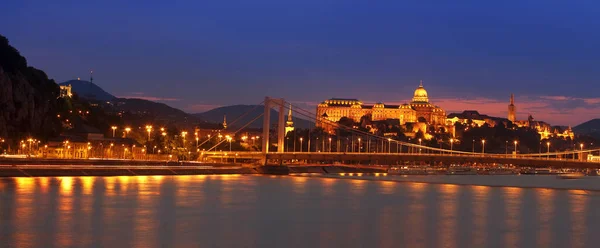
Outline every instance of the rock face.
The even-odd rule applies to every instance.
[[[61,125],[56,115],[59,103],[59,86],[52,80],[48,79],[47,75],[42,71],[28,66],[25,58],[21,56],[15,48],[9,45],[8,40],[4,37],[0,35],[0,137],[15,140],[24,139],[31,136],[40,139],[56,135],[60,132]]]

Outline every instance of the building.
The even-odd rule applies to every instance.
[[[323,127],[327,132],[332,132],[334,128],[333,123],[339,121],[343,116],[351,119],[355,122],[359,122],[363,116],[370,116],[372,121],[378,121],[390,119],[398,119],[400,124],[422,122],[423,123],[443,125],[446,123],[446,115],[444,110],[437,106],[429,102],[428,94],[421,81],[420,85],[415,91],[411,102],[400,105],[388,105],[383,103],[379,103],[372,105],[366,105],[358,99],[332,98],[321,103],[317,107],[316,115],[317,118],[316,127]]]
[[[516,108],[514,104],[514,94],[511,94],[510,100],[510,104],[508,106],[508,120],[514,123],[516,120]]]
[[[474,126],[480,127],[487,123],[491,128],[499,124],[505,123],[509,120],[501,118],[494,117],[482,114],[475,110],[467,110],[460,113],[452,113],[447,116],[446,121],[447,125],[455,125],[455,123],[460,123],[464,125],[471,126],[476,127]]]
[[[71,98],[72,96],[72,85],[68,84],[69,85],[60,85],[60,97],[63,98],[67,98],[65,97]]]
[[[292,116],[292,106],[291,103],[288,112],[288,114],[285,129],[285,133],[287,136],[287,133],[295,131],[294,130],[294,126]]]
[[[516,120],[516,108],[514,104],[514,96],[515,95],[511,94],[510,103],[508,109],[508,117],[513,123],[515,125],[519,127],[523,127],[533,129],[537,131],[540,135],[540,140],[547,139],[553,137],[565,139],[569,138],[572,139],[574,138],[574,133],[570,127],[565,128],[556,126],[553,126],[548,123],[541,121],[536,121],[531,114],[529,115],[527,120]]]

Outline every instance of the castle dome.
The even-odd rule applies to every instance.
[[[427,91],[425,90],[421,80],[419,87],[415,90],[413,100],[413,102],[428,102],[428,98]]]

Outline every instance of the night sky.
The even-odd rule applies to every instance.
[[[90,69],[94,70],[94,82],[116,96],[144,98],[161,101],[189,112],[200,112],[223,105],[259,103],[265,96],[281,97],[313,110],[317,103],[331,97],[357,98],[369,103],[379,102],[398,104],[409,100],[422,79],[432,102],[451,112],[477,108],[481,113],[505,117],[510,93],[515,93],[519,120],[530,115],[553,124],[572,125],[600,116],[600,62],[600,1],[594,1],[386,1],[336,1],[318,0],[288,1],[277,0],[207,1],[94,1],[33,1],[9,0],[1,3],[0,30],[32,65],[45,71],[58,82],[80,77],[87,79]]]

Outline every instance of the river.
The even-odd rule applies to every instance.
[[[293,176],[217,175],[211,176],[149,176],[30,178],[0,178],[0,247],[598,247],[600,243],[600,191],[595,189],[600,180],[584,182],[582,187],[570,182],[557,189],[546,188],[544,183],[534,181],[555,180],[550,178],[507,176],[479,176],[475,177],[447,176],[431,179],[427,177],[388,177],[339,178]],[[492,182],[491,186],[457,185],[451,180],[461,180],[467,184],[483,184]],[[498,180],[514,180],[509,184],[524,187],[503,187]],[[518,185],[519,180],[527,185]]]

